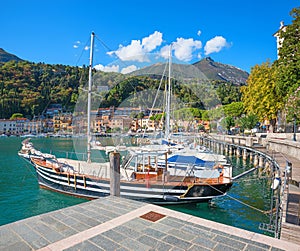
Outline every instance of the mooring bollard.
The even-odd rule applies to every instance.
[[[259,156],[259,165],[258,163],[259,167],[264,167],[264,157],[263,156]]]
[[[115,196],[120,196],[120,153],[116,152],[111,152],[109,156],[110,162],[110,195]]]
[[[236,156],[239,157],[241,156],[241,148],[237,147],[236,150]]]
[[[247,149],[244,148],[243,151],[243,160],[247,160]]]
[[[252,161],[253,160],[253,156],[254,154],[251,150],[249,153],[249,160]]]
[[[229,145],[228,154],[231,155],[233,154],[233,146]]]
[[[258,156],[256,153],[254,156],[254,161],[253,165],[256,166],[258,165]]]

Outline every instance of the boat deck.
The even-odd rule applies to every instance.
[[[148,185],[159,185],[174,186],[181,185],[186,186],[197,183],[200,184],[207,184],[211,185],[218,184],[226,184],[231,183],[231,179],[227,177],[221,176],[218,178],[191,178],[187,176],[185,170],[173,168],[168,168],[169,172],[168,179],[164,181],[162,173],[160,174],[144,171],[146,172],[139,172],[135,173],[135,182],[144,183]],[[80,175],[99,177],[106,179],[110,179],[110,163],[88,163],[84,161],[73,160],[71,159],[59,158],[58,161],[62,163],[65,163],[73,167],[76,172]],[[125,182],[128,181],[129,183],[132,179],[133,170],[129,169],[124,170],[122,167],[120,170],[121,176],[121,180]],[[49,168],[55,168],[51,164],[47,165],[45,161],[37,159],[36,162],[45,165]]]
[[[0,250],[11,251],[20,250],[24,251],[29,250],[52,251],[65,250],[176,250],[278,250],[300,251],[300,245],[237,228],[214,222],[150,204],[140,202],[117,197],[110,196],[33,217],[9,224],[0,227]]]

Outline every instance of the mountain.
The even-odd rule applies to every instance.
[[[191,65],[185,64],[180,64],[172,63],[172,77],[178,79],[190,79],[195,78],[205,80],[214,80],[221,81],[230,82],[235,85],[245,85],[249,74],[245,71],[233,66],[216,62],[212,58],[208,57]],[[165,69],[165,73],[167,76],[168,70],[165,63],[157,63],[150,66],[142,68],[127,75],[149,75],[156,76],[162,75]]]
[[[205,74],[208,79],[215,80],[221,80],[233,83],[237,85],[246,84],[246,80],[248,79],[249,73],[238,68],[233,66],[216,62],[211,58],[207,57],[198,62],[193,64],[196,67]]]
[[[25,61],[16,56],[5,51],[4,49],[0,48],[0,63],[3,63],[14,60],[15,61]]]

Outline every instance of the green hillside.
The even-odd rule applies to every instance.
[[[42,115],[49,104],[57,103],[62,104],[64,111],[73,112],[76,104],[86,99],[88,76],[88,68],[84,67],[76,67],[61,65],[52,65],[40,63],[37,64],[26,61],[17,61],[13,60],[5,63],[0,63],[0,118],[10,118],[13,113],[21,113],[25,116],[31,118],[36,115]],[[110,73],[98,71],[93,73],[93,93],[98,94],[94,96],[97,100],[96,105],[93,109],[97,109],[97,105],[103,107],[118,106],[125,101],[132,106],[138,106],[141,104],[151,106],[155,91],[158,87],[161,79],[156,74],[144,76],[141,71],[137,76],[125,75],[118,73]],[[184,75],[185,79],[182,83],[176,79],[172,79],[173,93],[180,101],[181,107],[207,108],[211,108],[221,103],[226,104],[236,101],[240,101],[240,95],[239,86],[233,83],[222,80],[215,80],[203,79],[200,84],[194,82]],[[152,91],[143,96],[137,93],[146,90]],[[177,66],[182,70],[182,66],[175,65],[175,70]],[[185,69],[191,69],[196,67],[192,66],[189,68],[185,67]],[[164,84],[161,88],[163,93]],[[188,73],[192,70],[184,72]],[[159,99],[162,101],[163,97]]]

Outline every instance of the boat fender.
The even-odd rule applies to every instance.
[[[179,200],[178,198],[170,195],[167,195],[163,196],[163,198],[165,201],[176,202]]]
[[[280,177],[276,177],[273,181],[272,186],[271,184],[271,189],[276,190],[281,182]]]

